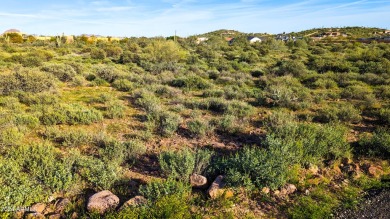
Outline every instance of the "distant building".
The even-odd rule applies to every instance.
[[[390,30],[384,30],[383,33],[386,34],[390,34]]]
[[[16,33],[22,35],[23,35],[21,31],[16,29],[8,29],[10,30],[6,30],[3,34],[3,35],[12,33]]]
[[[208,38],[206,37],[198,37],[196,41],[196,44],[199,44],[208,40]]]
[[[225,40],[230,44],[228,45],[232,45],[234,41],[234,38],[230,37],[226,37]]]
[[[263,40],[258,37],[250,36],[252,37],[247,37],[248,41],[252,44],[252,43],[261,42],[263,42],[261,41]]]

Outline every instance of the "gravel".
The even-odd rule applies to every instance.
[[[338,219],[390,219],[390,189],[384,189],[382,190],[376,190],[368,192],[368,195],[365,197],[363,202],[359,204],[357,208],[355,209],[340,210],[336,215],[335,218]]]

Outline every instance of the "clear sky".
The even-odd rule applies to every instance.
[[[368,26],[390,29],[390,0],[362,0],[358,1],[346,0],[309,0],[305,1],[249,0],[149,0],[68,0],[57,1],[53,0],[2,0],[0,6],[0,33],[11,28],[16,28],[26,33],[33,34],[53,35],[65,33],[66,35],[95,34],[113,36],[167,36],[174,35],[176,29],[178,36],[186,36],[203,33],[220,29],[232,29],[250,33],[275,33],[297,31],[318,27]]]

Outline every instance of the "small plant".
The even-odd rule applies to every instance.
[[[152,202],[157,200],[163,197],[171,195],[175,195],[177,197],[183,197],[189,194],[190,190],[190,186],[186,183],[169,178],[166,180],[156,180],[144,186],[141,186],[139,190],[140,194],[142,195],[149,200],[153,201]]]
[[[117,79],[119,80],[115,80],[112,84],[113,87],[120,91],[127,92],[133,89],[133,83],[126,79]]]
[[[108,103],[107,102],[107,106],[105,111],[105,115],[106,117],[111,119],[118,118],[123,118],[125,114],[126,106],[124,106],[122,102],[118,101],[112,101]]]

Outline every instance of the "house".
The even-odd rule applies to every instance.
[[[262,42],[262,39],[258,38],[259,37],[249,36],[251,37],[247,37],[248,41],[252,44],[252,43],[261,42]]]
[[[226,37],[225,40],[230,44],[228,45],[232,45],[234,41],[234,38],[230,37]]]
[[[390,30],[384,30],[383,33],[386,34],[390,34]]]
[[[3,34],[4,35],[14,33],[16,33],[20,35],[23,35],[21,31],[16,29],[8,29],[10,30],[6,30]]]
[[[208,38],[206,37],[198,37],[196,41],[196,44],[199,44],[208,40]]]
[[[276,36],[276,40],[286,41],[290,41],[288,40],[292,39],[292,37],[288,35],[284,34],[279,34]]]

